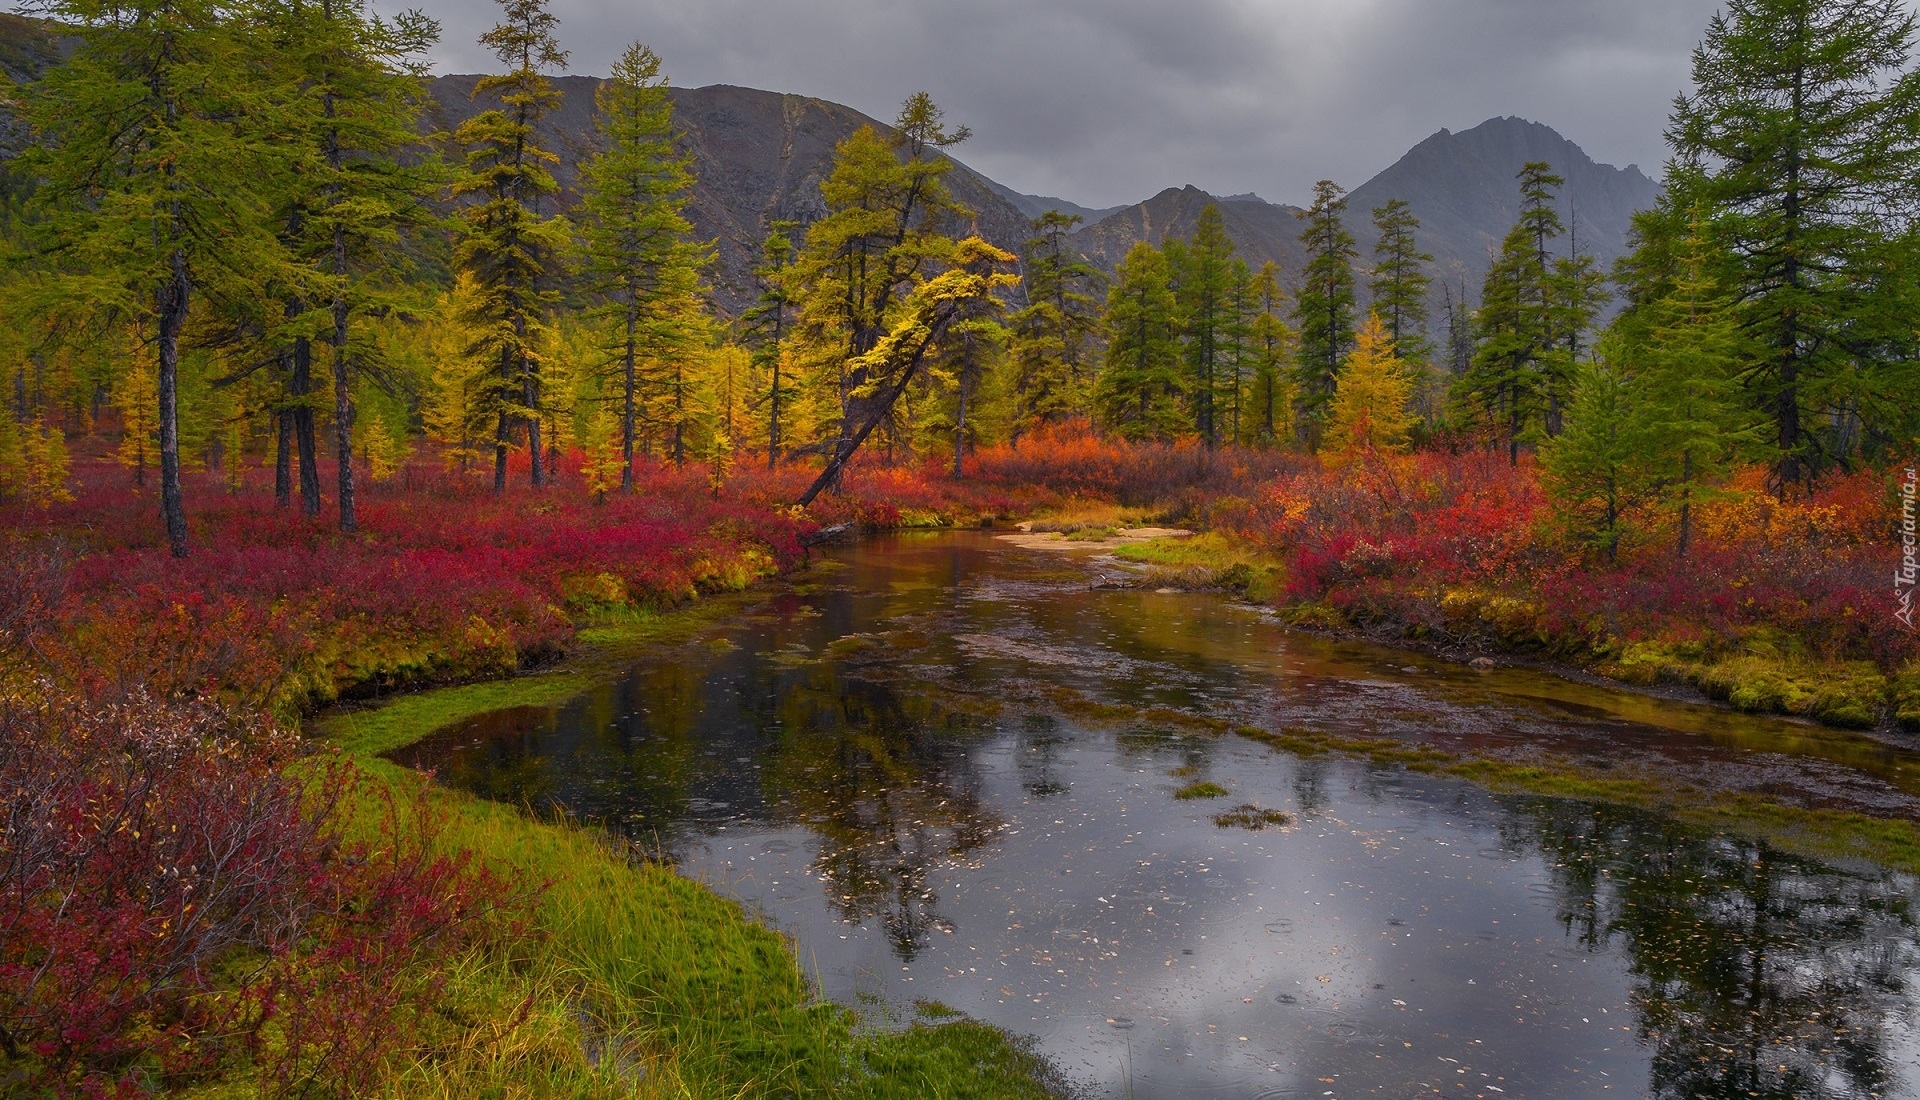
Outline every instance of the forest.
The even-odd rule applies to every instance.
[[[426,12],[382,16],[359,0],[54,0],[16,29],[62,45],[37,79],[0,86],[0,104],[27,137],[0,172],[0,724],[0,1088],[30,1095],[137,1096],[183,1089],[453,1095],[488,1089],[622,1090],[618,1059],[581,1053],[631,1025],[660,1095],[761,1095],[774,1079],[856,1095],[986,1070],[988,1096],[1042,1089],[1023,1052],[965,1023],[873,1038],[816,1004],[772,935],[687,931],[652,974],[616,976],[535,946],[641,933],[557,927],[585,890],[554,863],[647,877],[644,896],[725,923],[667,872],[633,870],[567,828],[530,839],[369,755],[300,734],[331,707],[557,667],[596,647],[635,646],[799,566],[834,533],[1016,524],[1092,539],[1146,519],[1200,533],[1150,550],[1141,585],[1229,590],[1304,630],[1468,658],[1496,654],[1890,737],[1920,730],[1920,655],[1911,624],[1913,473],[1920,451],[1920,92],[1913,19],[1895,0],[1732,0],[1706,29],[1670,121],[1661,203],[1636,217],[1630,257],[1606,271],[1569,239],[1554,165],[1531,162],[1512,184],[1517,215],[1472,303],[1435,279],[1407,203],[1351,211],[1339,184],[1321,181],[1300,224],[1305,270],[1248,265],[1211,207],[1190,238],[1139,243],[1107,274],[1073,250],[1074,215],[1040,216],[1015,251],[979,238],[944,181],[968,133],[923,92],[839,145],[817,220],[767,223],[753,306],[729,316],[708,292],[713,250],[687,219],[696,179],[677,135],[664,60],[636,41],[598,87],[592,145],[561,188],[538,124],[559,107],[564,31],[544,0],[502,0],[472,118],[443,133],[426,121],[426,56],[441,30]],[[722,999],[738,1011],[700,1035],[675,1032],[675,1004]],[[1380,243],[1363,256],[1349,227],[1365,217]]]

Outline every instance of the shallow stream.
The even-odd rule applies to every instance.
[[[1872,864],[1829,865],[1638,811],[1549,798],[1497,795],[1456,779],[1343,757],[1296,757],[1187,719],[1380,737],[1521,761],[1540,751],[1707,792],[1744,789],[1802,805],[1920,816],[1920,758],[1862,737],[1511,670],[1479,672],[1394,651],[1318,641],[1216,595],[1090,590],[1091,554],[1023,549],[980,532],[875,539],[825,553],[818,568],[702,643],[665,654],[559,707],[504,711],[440,732],[396,756],[486,797],[549,806],[607,825],[741,901],[792,937],[823,994],[886,1021],[937,1003],[1026,1035],[1092,1095],[1114,1097],[1920,1097],[1920,883]],[[1256,829],[1214,820],[1239,806],[1285,814],[1287,823]],[[1199,782],[1225,789],[1219,797],[1175,797]]]

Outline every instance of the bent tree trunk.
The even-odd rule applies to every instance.
[[[942,310],[933,323],[926,328],[917,345],[896,369],[898,373],[896,380],[867,404],[867,414],[851,433],[844,430],[841,440],[828,464],[808,489],[796,502],[801,508],[809,505],[824,490],[837,484],[846,465],[871,433],[886,417],[913,380],[927,352],[943,336],[956,314],[951,307]]]

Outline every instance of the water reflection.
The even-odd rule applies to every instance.
[[[1672,1098],[1777,1097],[1807,1099],[1893,1095],[1899,1080],[1887,1027],[1903,1020],[1917,966],[1912,884],[1902,876],[1864,871],[1848,873],[1786,857],[1762,844],[1680,828],[1669,822],[1602,806],[1531,799],[1517,806],[1501,828],[1509,843],[1546,852],[1553,864],[1560,920],[1572,939],[1590,951],[1621,950],[1630,958],[1640,1038],[1652,1049],[1652,1093]]]
[[[1648,750],[1700,769],[1770,772],[1804,765],[1750,750],[1803,735],[1746,720],[1681,712],[1682,733],[1625,718],[1639,703],[1580,689],[1573,700],[1542,700],[1543,680],[1472,682],[1452,674],[1399,672],[1403,654],[1366,656],[1303,641],[1210,598],[1090,592],[1058,562],[954,537],[860,547],[821,588],[779,598],[726,632],[730,645],[690,647],[552,710],[507,711],[438,735],[400,755],[488,798],[562,807],[657,846],[792,933],[829,997],[933,998],[1039,1039],[1044,1049],[1107,1096],[1467,1095],[1858,1098],[1917,1095],[1914,978],[1920,963],[1912,878],[1869,868],[1836,869],[1629,810],[1542,799],[1494,797],[1465,784],[1337,758],[1293,759],[1248,742],[1150,720],[1099,724],[1049,704],[1064,687],[1093,700],[1245,721],[1380,733],[1419,724],[1433,743],[1557,742],[1597,755]],[[1798,776],[1841,797],[1906,798],[1911,759],[1837,741]],[[1215,812],[1243,802],[1288,811],[1292,826],[1255,832],[1214,827]],[[1173,792],[1205,778],[1232,796],[1181,802]]]

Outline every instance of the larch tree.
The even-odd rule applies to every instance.
[[[752,353],[752,362],[768,379],[765,391],[767,414],[767,469],[777,468],[782,446],[783,412],[796,386],[787,369],[787,344],[795,296],[789,277],[796,257],[792,234],[799,222],[775,219],[763,241],[761,261],[753,271],[761,292],[742,318]]]
[[[1296,405],[1302,442],[1317,447],[1338,372],[1354,343],[1355,289],[1353,262],[1359,253],[1343,221],[1347,205],[1344,190],[1328,179],[1315,185],[1314,200],[1309,209],[1298,214],[1307,224],[1300,237],[1310,257],[1294,302],[1297,361]]]
[[[1402,359],[1423,365],[1431,354],[1427,336],[1429,290],[1433,279],[1427,269],[1434,256],[1420,251],[1416,235],[1421,225],[1405,200],[1393,199],[1372,211],[1372,220],[1378,235],[1369,285],[1373,312],[1379,315]]]
[[[1411,410],[1414,384],[1381,316],[1375,311],[1357,332],[1355,347],[1347,357],[1337,378],[1336,391],[1329,406],[1328,445],[1347,457],[1404,451],[1416,419]]]
[[[1751,399],[1773,422],[1775,483],[1792,486],[1842,456],[1842,436],[1832,425],[1879,408],[1894,417],[1912,404],[1912,392],[1897,395],[1895,364],[1911,359],[1913,265],[1906,254],[1914,208],[1912,184],[1920,175],[1920,74],[1911,67],[1915,20],[1902,0],[1728,0],[1693,55],[1693,91],[1677,100],[1667,135],[1676,155],[1665,184],[1677,210],[1699,208],[1722,251],[1720,280],[1737,304],[1735,317],[1757,351],[1744,365]]]
[[[1094,339],[1100,322],[1095,292],[1102,280],[1097,270],[1077,257],[1067,238],[1082,218],[1050,210],[1030,224],[1035,235],[1023,244],[1024,282],[1028,304],[1008,318],[1014,409],[1013,438],[1036,426],[1058,423],[1082,411],[1090,387]]]
[[[1220,441],[1223,374],[1235,323],[1232,309],[1234,294],[1232,257],[1236,246],[1225,230],[1222,212],[1210,202],[1199,213],[1191,242],[1166,250],[1183,332],[1182,346],[1185,372],[1182,387],[1194,428],[1207,448],[1217,447]]]
[[[1180,408],[1182,365],[1178,306],[1170,284],[1169,264],[1164,253],[1144,240],[1136,243],[1119,265],[1106,306],[1107,347],[1105,365],[1095,388],[1094,405],[1104,429],[1128,440],[1170,439],[1181,433],[1186,422]]]
[[[1455,380],[1455,398],[1474,413],[1489,435],[1505,443],[1511,464],[1518,465],[1520,449],[1551,414],[1556,421],[1565,401],[1572,365],[1558,359],[1554,325],[1557,315],[1551,280],[1553,258],[1549,246],[1565,230],[1554,204],[1555,189],[1563,182],[1544,162],[1530,162],[1521,169],[1521,210],[1484,282],[1480,309],[1474,314],[1477,347],[1467,371]]]
[[[1653,495],[1659,475],[1648,430],[1648,396],[1645,387],[1624,364],[1625,349],[1620,348],[1616,337],[1603,338],[1598,359],[1576,366],[1565,432],[1543,444],[1540,451],[1541,481],[1556,515],[1580,540],[1600,549],[1609,562],[1616,560],[1631,517]]]
[[[1758,451],[1764,442],[1760,417],[1743,401],[1738,373],[1741,338],[1731,299],[1715,282],[1711,267],[1715,257],[1704,226],[1696,221],[1682,246],[1670,294],[1646,307],[1643,318],[1647,332],[1646,340],[1632,351],[1645,395],[1645,431],[1651,458],[1657,465],[1660,503],[1678,522],[1677,556],[1687,558],[1693,539],[1694,506],[1715,497],[1714,482],[1724,477],[1743,456]]]
[[[949,129],[938,106],[924,91],[906,99],[890,139],[864,126],[839,144],[832,172],[820,187],[829,212],[810,226],[793,274],[799,289],[800,329],[828,370],[839,399],[839,428],[822,484],[833,486],[863,440],[888,416],[911,380],[876,377],[872,369],[909,363],[916,372],[921,359],[876,359],[872,355],[917,287],[952,266],[956,243],[947,231],[963,212],[943,180],[954,164],[941,153],[971,136],[965,127]]]
[[[1250,411],[1260,441],[1271,444],[1281,440],[1283,433],[1289,435],[1293,417],[1292,363],[1294,359],[1294,335],[1282,316],[1287,296],[1281,286],[1277,264],[1268,260],[1254,276],[1250,288],[1253,300],[1253,313],[1249,324],[1250,372]]]
[[[465,172],[452,186],[462,224],[455,250],[456,264],[472,276],[472,293],[463,321],[470,334],[470,355],[492,362],[493,376],[473,397],[473,411],[494,421],[494,486],[496,493],[506,488],[508,456],[518,437],[526,438],[532,484],[544,485],[540,440],[541,332],[557,293],[552,284],[571,240],[567,220],[541,211],[542,201],[559,190],[551,169],[560,158],[536,144],[536,124],[562,101],[545,71],[564,67],[567,55],[552,36],[558,20],[546,10],[545,0],[499,0],[505,19],[479,38],[510,71],[483,77],[475,84],[474,97],[497,95],[502,106],[481,111],[457,127],[452,139],[467,150]]]
[[[635,42],[625,51],[595,92],[600,152],[583,166],[581,216],[584,250],[582,268],[591,289],[605,297],[606,305],[596,311],[611,330],[611,363],[618,380],[622,492],[633,491],[632,467],[644,364],[684,360],[702,351],[703,326],[688,323],[699,315],[699,271],[710,253],[689,240],[693,228],[684,213],[693,181],[690,157],[677,149],[671,96],[657,56],[646,46]],[[674,458],[684,462],[685,417],[675,419]]]
[[[70,27],[78,40],[70,59],[20,91],[20,111],[40,137],[20,169],[38,181],[26,230],[31,261],[42,264],[49,306],[98,316],[104,325],[134,327],[152,340],[161,513],[171,553],[185,558],[190,548],[181,484],[180,364],[182,337],[197,298],[243,297],[257,284],[288,278],[287,259],[272,230],[268,187],[286,174],[286,150],[271,136],[286,108],[282,87],[261,70],[271,51],[249,37],[253,28],[228,0],[137,0],[107,5],[88,0],[53,0],[47,14]]]
[[[300,160],[281,195],[282,235],[301,266],[299,281],[286,301],[285,316],[293,417],[282,415],[280,433],[299,436],[303,498],[310,514],[317,511],[317,477],[312,477],[313,423],[309,394],[312,343],[329,348],[338,520],[343,532],[355,529],[352,371],[374,354],[363,322],[370,316],[389,313],[409,299],[404,279],[412,270],[406,238],[433,223],[425,200],[448,181],[436,158],[418,156],[425,51],[438,40],[439,25],[418,11],[401,12],[390,21],[373,14],[361,0],[277,0],[260,15],[276,43],[276,59],[300,91],[289,114],[298,125]]]

